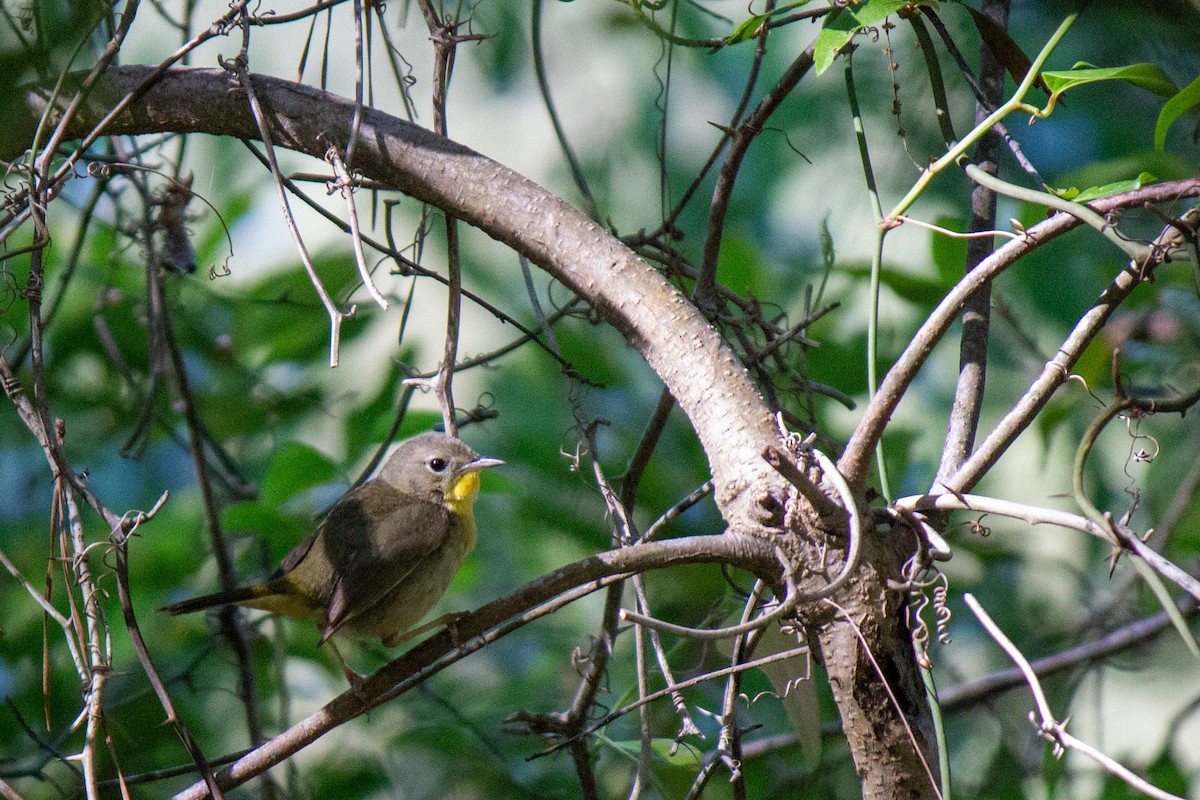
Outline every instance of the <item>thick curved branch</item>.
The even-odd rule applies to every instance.
[[[753,527],[753,493],[745,490],[780,481],[758,455],[776,436],[769,411],[742,365],[720,337],[678,290],[613,236],[562,199],[497,162],[413,124],[369,108],[363,108],[356,144],[355,168],[365,176],[439,208],[508,245],[586,299],[612,324],[658,373],[689,418],[709,458],[717,489],[717,500],[728,522],[737,528]],[[220,70],[180,68],[170,70],[146,87],[154,68],[127,65],[106,71],[78,110],[67,135],[83,136],[124,97],[136,92],[139,99],[107,124],[106,134],[139,134],[157,132],[204,133],[250,139],[261,137],[243,89],[232,75]],[[266,127],[275,144],[320,158],[330,146],[344,148],[355,110],[353,101],[293,82],[262,76],[250,76],[264,110]],[[48,102],[40,93],[27,94],[27,112],[37,119]]]

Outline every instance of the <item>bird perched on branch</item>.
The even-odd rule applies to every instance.
[[[314,533],[287,554],[276,573],[265,582],[201,596],[160,609],[176,615],[232,604],[287,617],[316,621],[324,644],[335,634],[379,639],[388,647],[404,642],[410,630],[441,597],[477,539],[472,507],[479,491],[479,471],[504,463],[497,459],[481,457],[460,439],[431,431],[402,441],[374,478],[350,490],[329,509]],[[353,684],[355,677],[330,641],[329,644]]]

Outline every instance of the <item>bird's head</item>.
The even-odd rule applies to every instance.
[[[445,505],[455,510],[472,504],[479,490],[479,470],[503,464],[499,459],[481,457],[460,439],[436,432],[427,432],[402,441],[380,470],[380,478],[400,492]]]

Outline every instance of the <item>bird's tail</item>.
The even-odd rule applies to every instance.
[[[162,607],[158,610],[175,615],[187,614],[211,608],[233,604],[239,604],[254,600],[273,593],[272,589],[266,584],[240,587],[231,590],[200,596]]]

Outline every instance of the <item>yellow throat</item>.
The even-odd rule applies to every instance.
[[[472,513],[472,506],[479,493],[480,481],[478,472],[472,471],[461,476],[450,486],[445,495],[445,504],[452,512],[470,517]]]

